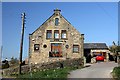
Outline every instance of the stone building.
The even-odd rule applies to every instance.
[[[46,20],[42,25],[31,34],[29,36],[29,58],[30,62],[34,64],[47,62],[52,61],[63,60],[73,58],[79,58],[83,57],[83,48],[84,38],[84,34],[79,33],[71,24],[71,23],[66,20],[68,19],[66,19],[62,16],[60,12],[61,12],[61,10],[55,9],[53,15]]]

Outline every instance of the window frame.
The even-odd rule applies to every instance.
[[[73,49],[73,53],[79,53],[79,45],[73,45]],[[78,51],[74,51],[76,50],[74,48],[78,48]]]
[[[59,24],[59,18],[55,18],[55,26],[58,26]]]
[[[67,30],[61,30],[61,35],[61,39],[67,39]],[[66,38],[63,38],[63,34],[62,36],[63,33],[66,33]]]
[[[49,53],[49,57],[52,58],[59,58],[63,57],[62,48],[62,43],[51,43],[51,51]]]
[[[60,38],[60,36],[59,30],[54,30],[54,39],[61,39]],[[55,37],[55,33],[58,33],[58,35],[59,33],[58,38]]]
[[[34,51],[39,51],[40,49],[40,44],[34,44]],[[39,47],[36,47],[37,46]],[[36,49],[37,48],[39,49]]]
[[[52,37],[52,30],[47,30],[46,33],[46,39],[51,39]],[[48,37],[48,34],[51,33],[51,37]]]

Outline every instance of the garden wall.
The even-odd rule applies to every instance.
[[[26,65],[22,66],[22,73],[29,73],[30,71],[30,67],[31,67],[31,71],[34,72],[43,70],[52,69],[58,68],[69,67],[76,67],[83,66],[83,59],[79,58],[75,59],[77,58],[73,59],[68,59],[54,62],[49,63],[51,62],[47,63],[37,64],[31,64],[31,66],[30,65]],[[2,74],[6,76],[6,75],[17,74],[18,74],[19,68],[20,67],[15,67],[17,68],[12,68],[4,69],[2,73]]]

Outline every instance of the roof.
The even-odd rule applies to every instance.
[[[104,43],[84,43],[84,49],[108,49],[107,45]]]

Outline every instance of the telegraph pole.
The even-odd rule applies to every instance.
[[[19,69],[19,74],[21,74],[21,70],[22,62],[22,58],[23,46],[24,33],[25,18],[25,15],[26,17],[25,13],[20,14],[22,15],[22,28],[21,37],[20,50],[20,56]]]
[[[0,58],[0,65],[2,65],[2,54],[3,46],[1,45],[0,55],[1,53]]]

